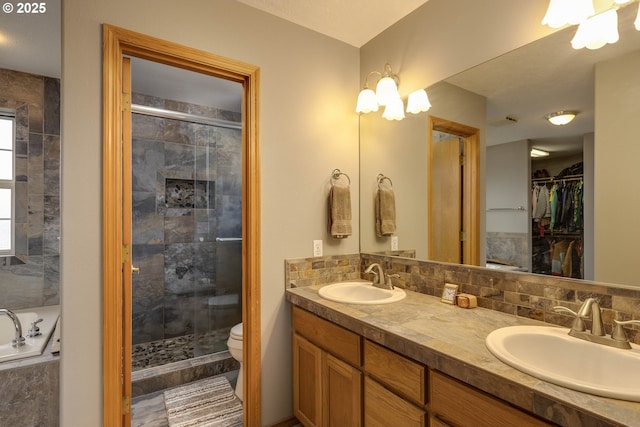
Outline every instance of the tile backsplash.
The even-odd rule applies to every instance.
[[[516,272],[507,272],[465,265],[443,263],[379,254],[362,253],[358,254],[294,259],[285,260],[285,282],[287,287],[295,287],[325,284],[343,280],[359,279],[364,268],[374,262],[380,263],[384,270],[390,274],[397,274],[401,277],[393,280],[394,285],[410,290],[439,297],[445,283],[459,284],[461,292],[469,293],[478,296],[478,306],[489,309],[567,327],[573,322],[573,316],[554,312],[553,307],[561,305],[577,311],[586,298],[595,297],[603,310],[603,319],[607,333],[611,332],[613,320],[640,320],[640,288],[620,285],[615,286],[596,282]],[[625,329],[632,342],[640,345],[640,329],[634,327]]]

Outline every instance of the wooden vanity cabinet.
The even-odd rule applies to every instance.
[[[361,337],[343,328],[314,315],[297,307],[293,307],[293,389],[294,415],[305,427],[362,427],[362,406]]]
[[[306,427],[316,426],[375,427],[401,426],[406,427],[484,427],[503,426],[532,427],[552,425],[495,397],[358,335],[294,305],[293,310],[293,384],[294,415]]]
[[[534,427],[555,425],[548,423],[514,407],[503,401],[444,374],[430,369],[429,375],[431,426],[488,427],[500,426],[509,427]]]
[[[365,374],[364,389],[364,427],[382,427],[395,425],[410,427],[426,427],[426,367],[421,364],[370,341],[364,339],[364,369]]]

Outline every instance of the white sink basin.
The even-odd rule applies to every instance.
[[[373,286],[372,282],[357,282],[341,282],[328,285],[320,288],[319,295],[324,298],[330,300],[343,303],[362,304],[384,304],[391,303],[402,300],[406,295],[405,291],[397,287],[393,290],[382,289]]]
[[[486,345],[492,354],[505,363],[519,370],[546,381],[572,389],[601,396],[640,402],[640,348],[632,343],[632,350],[618,349],[585,341],[568,335],[568,329],[562,328],[538,326],[512,326],[495,330],[486,337]]]

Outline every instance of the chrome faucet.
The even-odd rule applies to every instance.
[[[15,337],[12,341],[12,346],[17,347],[21,346],[25,344],[25,339],[22,335],[22,327],[21,323],[19,319],[12,311],[8,309],[0,308],[0,314],[5,314],[14,322]]]
[[[365,269],[364,274],[373,274],[374,276],[373,281],[372,279],[373,286],[385,289],[393,290],[394,286],[391,281],[391,278],[399,278],[400,276],[396,274],[390,275],[384,273],[382,267],[377,263],[372,263]]]
[[[615,325],[610,338],[606,336],[602,317],[601,309],[596,299],[592,298],[587,298],[577,313],[567,307],[561,306],[554,307],[555,312],[566,312],[575,316],[569,335],[573,337],[600,344],[623,349],[631,349],[631,346],[621,325],[631,323],[635,323],[636,321],[621,322],[614,319]],[[587,331],[584,320],[584,318],[591,317],[592,321],[591,331]]]

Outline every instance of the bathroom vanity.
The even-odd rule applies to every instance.
[[[506,365],[490,354],[485,345],[485,337],[496,328],[512,325],[540,325],[544,323],[483,309],[466,310],[455,306],[440,303],[439,298],[408,291],[405,300],[385,305],[360,305],[344,304],[323,299],[318,294],[319,285],[287,289],[287,299],[292,303],[293,339],[294,415],[306,426],[348,425],[353,426],[491,426],[596,425],[625,426],[640,425],[640,403],[604,398],[574,391],[539,380]]]

